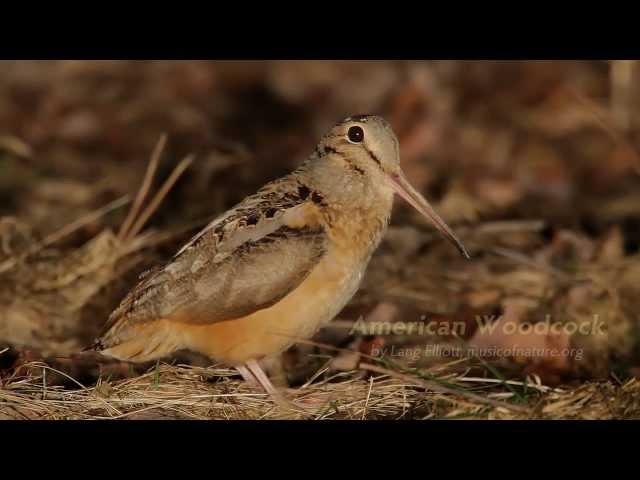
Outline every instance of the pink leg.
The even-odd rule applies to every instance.
[[[245,365],[240,365],[235,367],[236,369],[241,375],[245,381],[246,382],[250,385],[254,386],[258,386],[260,385],[254,376]]]
[[[244,365],[235,367],[247,382],[253,385],[259,385],[269,394],[276,404],[285,409],[298,411],[302,408],[291,402],[284,397],[278,389],[274,386],[256,360],[250,360]]]
[[[280,393],[273,385],[269,379],[256,360],[248,360],[245,365],[249,372],[251,372],[257,381],[264,389],[268,393],[274,397],[281,397]]]

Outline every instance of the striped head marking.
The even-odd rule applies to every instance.
[[[328,153],[338,154],[343,157],[358,171],[362,173],[366,172],[376,177],[380,172],[389,174],[398,172],[400,168],[399,144],[396,136],[387,121],[376,115],[356,115],[345,119],[333,127],[323,138],[318,146],[318,152],[321,156]]]

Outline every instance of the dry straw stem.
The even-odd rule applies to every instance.
[[[481,396],[461,389],[456,389],[443,386],[435,382],[429,381],[413,376],[383,368],[376,365],[366,363],[362,363],[358,366],[362,369],[381,374],[386,375],[403,380],[436,392],[454,395],[458,395],[473,401],[486,404],[495,407],[522,413],[531,413],[528,408],[499,401],[486,397]]]
[[[575,89],[569,87],[568,91],[570,95],[582,104],[585,110],[611,139],[616,143],[629,149],[633,156],[634,160],[633,168],[636,173],[640,175],[640,154],[634,144],[629,138],[628,134],[624,129],[628,120],[625,120],[616,122],[616,118],[620,118],[620,111],[617,105],[613,110],[604,108],[599,105],[593,100],[587,97]],[[628,109],[625,105],[624,111],[627,113]]]
[[[488,249],[490,252],[510,260],[518,264],[521,264],[534,269],[539,270],[554,276],[560,280],[566,282],[570,282],[572,277],[560,270],[542,262],[534,260],[528,256],[510,249],[498,247]]]
[[[194,155],[190,155],[186,157],[178,164],[169,177],[161,187],[149,204],[142,212],[126,235],[124,241],[127,242],[134,238],[142,229],[148,220],[180,177],[193,161]]]
[[[465,409],[474,414],[482,414],[488,406],[467,402],[439,393],[425,395],[421,388],[415,388],[416,380],[407,376],[407,380],[384,375],[363,380],[353,378],[353,372],[342,372],[320,382],[297,389],[288,390],[290,398],[305,409],[302,414],[279,407],[263,392],[233,378],[235,371],[221,368],[204,368],[182,365],[174,366],[161,364],[140,376],[111,383],[102,379],[93,387],[85,387],[71,378],[75,390],[45,384],[46,370],[64,374],[42,363],[34,362],[23,366],[28,375],[8,379],[0,390],[0,418],[59,419],[187,418],[200,419],[276,419],[280,418],[341,419],[403,418],[407,417],[430,418],[440,416],[444,404],[455,410]]]
[[[45,237],[41,242],[35,244],[24,253],[22,255],[11,257],[0,264],[0,274],[12,268],[17,264],[32,255],[70,235],[81,228],[99,219],[105,215],[129,203],[130,199],[128,195],[125,195],[104,206],[97,209],[77,219]]]
[[[608,382],[586,384],[575,388],[556,389],[528,384],[537,394],[532,398],[535,407],[527,413],[505,409],[467,398],[461,400],[459,390],[452,393],[425,393],[418,377],[407,375],[389,377],[387,373],[364,380],[353,377],[356,372],[340,372],[318,382],[288,391],[289,399],[304,407],[306,413],[302,415],[280,408],[263,392],[238,379],[235,370],[222,368],[159,364],[141,376],[112,382],[102,379],[93,387],[86,387],[71,378],[72,389],[44,383],[44,370],[65,375],[43,363],[35,362],[23,365],[21,377],[17,374],[4,379],[0,391],[0,419],[269,419],[300,418],[315,419],[492,418],[496,419],[555,418],[640,418],[640,382],[634,379],[618,386]],[[456,379],[494,389],[504,388],[501,380],[466,377]],[[493,395],[506,396],[511,392],[494,391]]]
[[[71,389],[44,385],[42,371],[51,368],[41,362],[24,365],[32,373],[26,377],[10,379],[0,391],[0,418],[85,419],[156,418],[230,419],[297,418],[297,414],[280,408],[263,392],[247,386],[245,382],[233,379],[234,370],[185,366],[160,365],[141,376],[116,382],[100,381],[95,387]],[[413,405],[426,404],[424,395],[396,380],[378,378],[367,382],[348,378],[338,383],[323,383],[298,390],[294,401],[305,407],[304,418],[361,418],[402,417]]]
[[[460,396],[474,401],[495,407],[522,413],[530,413],[527,408],[520,406],[498,401],[469,392],[462,388],[451,388],[438,383],[437,380],[430,381],[414,375],[410,375],[378,366],[370,363],[359,363],[360,369],[389,376],[435,392]],[[343,352],[353,353],[353,350],[336,347],[331,345],[307,340],[299,339],[297,343],[304,343],[326,349]],[[357,353],[362,357],[375,362],[379,361],[380,359],[358,352]]]
[[[615,120],[618,127],[625,131],[629,131],[633,127],[634,99],[634,75],[637,65],[637,60],[616,60],[610,62],[610,93],[611,103],[610,107],[612,115]]]
[[[163,242],[203,222],[198,221],[172,232],[139,234],[150,218],[158,208],[166,196],[193,161],[194,155],[189,155],[180,161],[144,209],[144,204],[149,194],[158,165],[168,137],[164,133],[154,148],[144,176],[143,181],[130,210],[118,233],[122,256],[144,247],[149,247]]]
[[[143,181],[130,210],[118,233],[118,238],[123,246],[130,244],[144,227],[146,223],[184,172],[193,162],[193,155],[186,156],[176,167],[151,200],[143,211],[143,205],[150,191],[162,154],[167,142],[167,135],[163,134],[154,148],[144,176]]]
[[[139,213],[145,199],[151,187],[154,176],[158,166],[161,155],[165,147],[167,140],[167,134],[162,134],[153,151],[145,173],[144,179],[132,206],[125,220],[121,226],[118,236],[119,241],[124,241],[127,237],[132,225]]]
[[[23,141],[16,137],[4,135],[0,135],[0,150],[4,150],[14,155],[19,157],[28,158],[33,155],[33,151],[32,147]]]

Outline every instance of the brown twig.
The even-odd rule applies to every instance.
[[[125,220],[122,225],[118,234],[118,238],[121,242],[126,238],[131,227],[138,214],[149,191],[152,183],[152,181],[158,166],[160,158],[166,144],[167,138],[167,134],[162,134],[155,147],[145,173],[144,179],[132,206]]]
[[[178,164],[169,177],[161,187],[149,204],[140,215],[126,235],[123,240],[125,244],[136,236],[144,226],[148,220],[158,207],[164,198],[186,169],[190,166],[193,161],[194,155],[190,155],[186,157]]]

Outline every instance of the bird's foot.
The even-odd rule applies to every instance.
[[[282,391],[273,385],[264,371],[256,360],[250,360],[244,365],[235,367],[249,385],[257,387],[261,387],[264,391],[268,393],[273,400],[280,408],[307,416],[311,414],[309,410],[309,405],[299,402],[295,402],[285,397]],[[294,390],[286,389],[287,392],[295,392]]]
[[[260,385],[256,379],[246,366],[242,365],[239,365],[235,367],[238,372],[239,373],[240,373],[244,380],[247,384],[253,387],[260,387]]]

